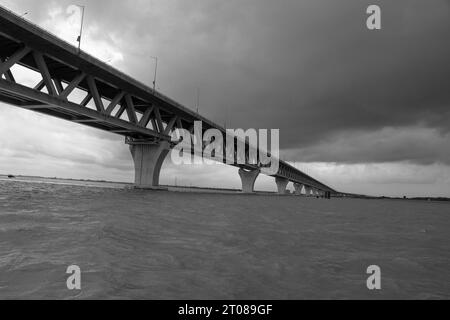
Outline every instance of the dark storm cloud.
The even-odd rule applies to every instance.
[[[450,1],[439,0],[365,1],[354,0],[268,1],[261,0],[155,1],[97,1],[85,1],[87,8],[86,24],[97,24],[100,30],[92,37],[109,41],[123,53],[124,60],[120,67],[138,79],[151,84],[153,68],[150,55],[157,55],[160,59],[159,85],[163,92],[189,106],[194,104],[197,86],[201,92],[201,113],[219,123],[234,127],[281,128],[281,147],[285,149],[309,150],[308,156],[302,156],[299,160],[358,162],[402,160],[424,163],[439,161],[447,162],[445,152],[437,152],[428,146],[440,146],[439,135],[444,136],[450,128]],[[426,136],[429,145],[419,143],[409,144],[415,152],[399,152],[393,156],[405,143],[407,137],[403,136],[373,151],[370,136],[386,127],[399,128],[418,128],[418,134],[423,133],[420,128],[431,128],[440,133]],[[353,132],[362,132],[367,141],[357,141],[368,148],[348,148],[347,152],[338,152],[341,144],[327,144],[323,142]],[[42,18],[55,6],[68,7],[73,1],[46,2],[22,1],[20,5]],[[369,4],[379,4],[382,9],[382,31],[370,31],[365,27],[366,9]]]
[[[405,160],[419,164],[428,165],[439,162],[450,166],[450,133],[444,134],[435,129],[421,128],[414,127],[410,128],[403,127],[401,128],[385,128],[376,132],[369,132],[359,131],[342,133],[312,145],[304,148],[286,151],[287,159],[303,159],[303,161],[314,162],[361,163],[388,162],[401,162]]]

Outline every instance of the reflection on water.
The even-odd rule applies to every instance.
[[[79,185],[42,183],[42,181],[21,182],[4,179],[0,181],[0,298],[88,299],[94,298],[181,299],[223,299],[390,298],[450,298],[450,208],[448,203],[437,203],[387,200],[310,199],[287,197],[178,193],[130,190],[121,185],[100,185],[88,187]],[[65,269],[72,264],[80,265],[82,272],[82,292],[67,291]],[[376,292],[366,290],[366,267],[372,264],[380,265],[382,272],[382,291]]]

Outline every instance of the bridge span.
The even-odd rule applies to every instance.
[[[135,167],[135,184],[139,187],[158,187],[160,170],[165,158],[173,146],[171,139],[171,132],[177,128],[189,130],[193,135],[194,121],[202,121],[204,131],[216,128],[226,136],[226,129],[171,99],[77,48],[4,8],[0,7],[0,101],[12,105],[124,136],[129,144]],[[280,160],[278,172],[274,176],[279,194],[285,194],[288,183],[293,182],[297,194],[327,197],[340,195],[337,191],[292,166],[288,163]],[[250,163],[232,165],[239,167],[243,193],[253,193],[256,179],[260,173],[261,167]],[[18,81],[13,73],[13,66],[19,66],[40,75],[40,80],[32,85]]]

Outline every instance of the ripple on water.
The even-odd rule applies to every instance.
[[[172,298],[176,299],[203,298],[301,299],[310,297],[321,298],[361,298],[359,284],[368,265],[379,262],[392,285],[387,285],[380,296],[390,298],[415,298],[450,297],[448,282],[450,278],[450,250],[446,247],[449,242],[450,218],[446,205],[431,203],[410,203],[383,200],[375,201],[336,199],[327,201],[289,197],[244,196],[170,193],[84,187],[80,186],[0,181],[0,297],[80,299],[87,298]],[[83,272],[83,292],[76,294],[65,290],[66,268],[73,263],[79,265]]]

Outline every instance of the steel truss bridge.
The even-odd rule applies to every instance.
[[[193,131],[195,121],[202,121],[203,131],[214,128],[226,135],[226,129],[114,68],[69,44],[52,34],[29,22],[4,8],[0,7],[0,101],[12,105],[124,136],[129,143],[135,166],[135,185],[145,187],[157,187],[159,183],[159,175],[162,164],[171,147],[171,132],[178,128]],[[274,175],[278,188],[278,192],[284,194],[288,183],[293,182],[297,193],[327,197],[340,195],[335,190],[297,169],[286,162],[279,160],[279,171]],[[255,181],[260,171],[260,167],[253,164],[233,164],[240,168],[239,172],[244,192],[253,192]],[[39,75],[39,81],[31,86],[27,83],[19,83],[13,73],[14,66],[19,66]]]

